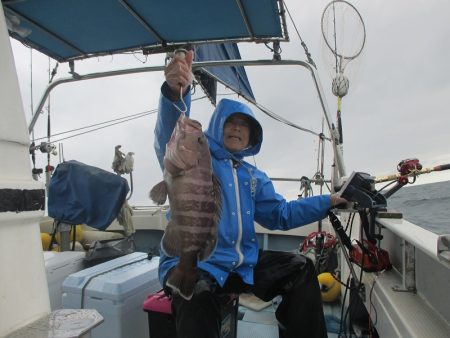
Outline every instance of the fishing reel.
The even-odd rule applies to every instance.
[[[356,244],[353,244],[351,250],[349,250],[350,261],[351,261],[361,267],[364,271],[369,272],[376,272],[390,269],[391,265],[388,252],[385,250],[378,247],[374,244],[368,240],[365,239],[361,242],[356,240]]]
[[[416,181],[417,175],[422,169],[423,167],[417,158],[411,159],[406,159],[399,162],[397,166],[397,169],[399,173],[396,184],[389,190],[383,195],[387,198],[391,196],[401,188],[407,184],[412,184]],[[409,177],[412,177],[412,180],[410,181]]]
[[[421,170],[422,170],[423,166],[420,163],[418,159],[414,158],[415,159],[407,159],[403,160],[397,165],[397,169],[401,176],[398,178],[399,183],[407,182],[404,184],[408,183],[408,177],[409,175],[413,175],[414,179],[416,178],[415,173]]]
[[[353,207],[359,214],[362,228],[366,238],[353,244],[343,228],[339,219],[333,213],[329,212],[330,221],[336,233],[336,236],[343,246],[347,247],[348,253],[346,256],[349,264],[354,263],[361,267],[365,272],[372,272],[385,270],[391,267],[388,253],[375,244],[382,240],[383,236],[376,233],[375,226],[375,218],[377,213],[381,211],[385,211],[387,206],[386,196],[382,194],[375,189],[375,178],[366,173],[360,172],[353,172],[338,192],[340,196],[350,202],[353,202]]]
[[[43,153],[45,153],[55,155],[57,155],[56,147],[53,143],[47,142],[43,142],[42,141],[40,145],[36,145],[34,144],[36,143],[32,142],[29,148],[29,153],[30,153],[33,165],[32,171],[32,175],[33,179],[37,181],[40,176],[44,171],[42,168],[37,168],[35,167],[36,163],[36,157],[35,153],[37,149]],[[49,173],[53,172],[54,168],[54,167],[49,164],[45,167],[45,173]]]
[[[30,145],[30,153],[34,152],[35,150],[39,150],[43,153],[51,154],[53,155],[57,155],[56,147],[55,144],[48,142],[41,142],[41,144],[37,145],[36,146],[34,142]]]

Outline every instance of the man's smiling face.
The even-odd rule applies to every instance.
[[[224,145],[227,150],[233,153],[238,152],[244,149],[249,145],[250,129],[250,120],[245,114],[235,113],[230,116],[226,121],[224,125]]]

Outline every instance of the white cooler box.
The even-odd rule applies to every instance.
[[[69,309],[95,309],[104,317],[104,322],[91,332],[92,338],[149,338],[149,332],[147,315],[143,310],[143,303],[149,295],[161,289],[158,277],[158,271],[159,257],[154,257],[149,261],[147,253],[135,252],[72,274],[64,281],[63,286],[62,307]]]
[[[84,268],[84,263],[85,253],[83,252],[73,251],[59,252],[43,251],[49,293],[51,309],[53,311],[61,308],[62,304],[62,286],[65,279],[71,274],[81,270]]]

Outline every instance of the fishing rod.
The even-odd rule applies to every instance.
[[[380,176],[375,178],[375,183],[380,183],[397,180],[405,177],[409,177],[418,176],[422,174],[426,174],[437,171],[442,171],[450,169],[450,164],[445,164],[427,168],[422,168],[420,164],[420,168],[416,167],[416,168],[411,167],[412,161],[416,160],[418,159],[408,159],[410,160],[405,160],[399,163],[400,168],[404,170],[409,168],[412,169],[405,173],[401,171],[398,173],[385,176]]]
[[[386,176],[382,176],[374,178],[374,183],[380,183],[384,182],[391,181],[388,185],[381,189],[380,191],[393,183],[396,183],[393,187],[383,194],[387,199],[391,196],[401,188],[409,183],[411,184],[415,182],[417,177],[422,174],[430,173],[436,171],[442,171],[450,169],[450,164],[446,164],[440,165],[433,167],[428,168],[424,168],[417,158],[402,160],[397,166],[398,173]],[[412,181],[409,179],[412,178]]]

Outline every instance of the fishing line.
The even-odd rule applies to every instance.
[[[183,87],[181,83],[179,83],[180,87],[180,92],[179,99],[183,105],[183,108],[178,107],[178,105],[174,102],[172,102],[172,105],[182,114],[183,118],[188,110],[188,108],[184,100],[183,93]],[[184,49],[180,48],[180,49],[175,50],[173,58],[177,56],[180,58],[185,59],[188,50]],[[179,67],[180,72],[182,70],[182,66],[180,64]]]
[[[180,84],[180,101],[182,102],[183,106],[183,108],[179,108],[177,104],[174,102],[172,103],[175,108],[184,116],[186,113],[188,109],[183,97],[183,88]]]

